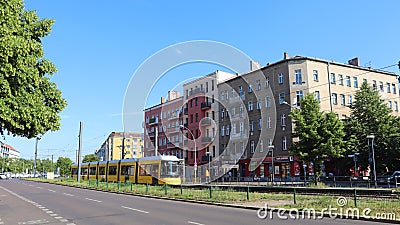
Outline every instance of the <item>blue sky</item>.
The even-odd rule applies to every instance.
[[[36,10],[40,18],[50,18],[55,20],[52,33],[43,40],[46,57],[56,64],[58,72],[52,79],[63,93],[64,98],[68,101],[68,107],[61,113],[62,125],[59,131],[46,133],[39,143],[38,158],[45,158],[51,155],[75,158],[75,151],[78,145],[78,135],[79,121],[83,121],[83,155],[93,153],[101,144],[110,132],[122,130],[122,108],[126,89],[132,76],[138,67],[149,57],[161,49],[177,43],[193,40],[210,40],[226,43],[239,49],[263,65],[282,59],[284,50],[291,55],[300,55],[321,58],[345,63],[349,59],[358,56],[361,60],[361,64],[379,68],[394,64],[400,59],[399,34],[400,1],[258,1],[233,3],[233,1],[152,1],[138,0],[100,1],[88,0],[84,1],[68,0],[25,0],[25,7],[29,10]],[[205,75],[222,68],[215,65],[197,63],[179,67],[169,72],[155,87],[148,101],[148,105],[157,104],[161,96],[178,83],[191,77]],[[35,141],[6,135],[5,142],[20,150],[22,158],[33,158]],[[138,115],[134,131],[141,131],[142,116]],[[390,71],[398,73],[397,67],[392,67]]]

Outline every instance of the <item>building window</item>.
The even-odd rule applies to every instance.
[[[320,92],[319,91],[315,91],[314,94],[315,99],[319,102],[320,102]]]
[[[367,79],[363,78],[363,83],[367,83]]]
[[[271,123],[271,117],[268,117],[267,120],[267,126],[268,128],[272,128]]]
[[[221,109],[221,118],[224,118],[225,114],[225,109]]]
[[[379,88],[382,93],[384,90],[384,86],[382,81],[379,81]]]
[[[296,106],[300,106],[300,102],[303,96],[303,91],[296,91]]]
[[[254,131],[254,124],[253,120],[250,120],[249,123],[249,131],[252,132]]]
[[[394,101],[394,107],[395,111],[399,111],[398,102],[396,101]]]
[[[221,101],[225,100],[225,92],[221,92]]]
[[[258,121],[258,130],[261,130],[262,128],[262,118],[259,118]]]
[[[236,123],[233,123],[232,126],[232,134],[236,134]]]
[[[346,86],[351,87],[351,85],[350,76],[346,76]]]
[[[373,90],[377,90],[377,84],[376,80],[373,80],[372,84]]]
[[[338,81],[339,85],[343,85],[343,76],[344,75],[340,74],[338,76]]]
[[[211,80],[211,91],[214,91],[214,80]]]
[[[230,128],[228,124],[226,127],[226,133],[225,131],[226,136],[229,136],[230,132]]]
[[[333,85],[334,83],[335,85],[336,81],[335,73],[331,73],[331,78],[330,76],[331,82]]]
[[[348,104],[351,105],[352,105],[352,96],[350,95],[348,95]]]
[[[235,96],[235,91],[232,87],[231,93],[231,97],[234,98]]]
[[[285,102],[285,93],[280,93],[279,96],[279,103],[282,104]]]
[[[332,93],[332,103],[336,105],[337,105],[337,94],[336,93]]]
[[[257,106],[256,104],[257,110],[259,110],[261,109],[261,102],[259,101],[257,101]]]
[[[388,105],[389,109],[393,110],[392,109],[392,101],[388,101]]]
[[[222,126],[221,129],[221,136],[224,136],[225,134],[225,126]]]
[[[271,107],[271,98],[270,97],[266,97],[266,106],[267,108]]]
[[[250,144],[250,152],[253,153],[254,153],[255,145],[254,141],[251,141]]]
[[[313,80],[315,81],[319,81],[318,70],[313,70]]]
[[[234,116],[236,115],[236,108],[234,106],[231,111],[233,117]]]
[[[243,94],[243,90],[242,86],[240,86],[238,87],[238,91],[240,98]]]
[[[283,84],[284,80],[284,78],[283,73],[279,73],[278,78],[278,82],[279,84]]]
[[[225,92],[226,99],[228,100],[229,98],[229,94],[227,89]]]
[[[242,136],[244,133],[244,123],[242,122],[240,122],[239,131]]]
[[[261,84],[260,80],[257,80],[256,82],[258,92],[260,89],[261,91]]]
[[[198,106],[198,97],[196,97],[195,100],[195,106]]]
[[[358,78],[357,77],[353,77],[353,86],[356,88],[358,88]]]
[[[239,112],[240,110],[240,117],[244,117],[244,107],[241,103],[240,108]]]
[[[302,78],[301,69],[297,69],[299,70],[295,70],[295,77],[296,81],[294,82],[298,85],[301,85],[302,83]]]
[[[281,114],[280,118],[281,124],[281,126],[286,126],[286,118],[285,114]]]
[[[392,84],[392,90],[393,94],[396,94],[396,84]]]
[[[250,100],[248,103],[248,111],[252,111],[253,109],[253,104]]]
[[[195,122],[198,122],[198,113],[196,113],[195,116]]]
[[[270,83],[270,78],[268,77],[266,77],[265,86],[268,87],[269,87]]]
[[[282,150],[287,150],[287,140],[285,136],[283,137],[282,138]]]
[[[252,85],[250,83],[248,87],[248,92],[251,93],[253,92]]]
[[[391,84],[390,83],[386,83],[387,94],[388,93],[392,92],[391,91]]]
[[[341,105],[345,105],[345,95],[341,94],[340,95],[340,99]]]

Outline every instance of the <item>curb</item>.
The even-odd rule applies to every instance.
[[[76,186],[56,183],[52,183],[47,181],[41,181],[27,180],[33,182],[44,183],[63,186],[83,189],[104,192],[125,195],[129,195],[133,196],[146,198],[159,199],[171,201],[182,202],[205,205],[210,205],[231,208],[245,209],[250,210],[257,211],[257,214],[261,210],[266,209],[262,207],[248,206],[232,204],[216,202],[211,202],[198,200],[184,199],[169,197],[158,196],[139,194],[106,190],[89,187]],[[341,214],[337,214],[337,216],[331,219],[356,220],[372,222],[385,223],[396,224],[400,224],[400,220],[397,219],[395,220],[362,217],[362,216],[358,217],[342,218],[345,216]],[[268,212],[282,213],[288,216],[291,212],[290,209],[280,208],[273,208],[267,207],[266,210]],[[326,218],[330,218],[332,216],[327,213],[321,214],[320,212],[316,212],[316,215],[312,215],[310,219],[317,220],[321,220],[320,217]],[[304,213],[305,215],[305,210],[297,210],[300,214]],[[303,220],[308,219],[308,216],[304,218],[298,218]],[[260,220],[267,220],[267,218],[260,218]],[[312,218],[315,216],[316,219]],[[295,221],[296,219],[292,219]]]

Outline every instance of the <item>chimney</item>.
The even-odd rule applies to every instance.
[[[360,66],[359,58],[357,57],[354,58],[348,61],[348,64],[351,65],[356,66]]]
[[[250,71],[254,71],[260,69],[260,63],[259,62],[251,61],[250,62]]]
[[[163,97],[161,97],[161,104],[165,103],[165,98]]]
[[[168,91],[168,96],[167,101],[170,101],[180,97],[180,92],[176,91]]]
[[[289,53],[288,52],[284,52],[284,59],[289,59]]]

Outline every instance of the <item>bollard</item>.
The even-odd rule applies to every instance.
[[[250,195],[249,186],[247,186],[247,200],[250,200]]]
[[[146,183],[146,194],[148,194],[148,183]]]
[[[182,183],[180,186],[180,193],[182,196],[183,192]]]
[[[165,195],[168,195],[168,188],[167,184],[164,184],[165,188]]]
[[[118,188],[118,193],[120,190],[120,181],[118,181],[118,186],[117,184]]]
[[[212,198],[212,186],[210,184],[209,189],[209,194],[211,200]]]
[[[106,190],[108,190],[108,181],[106,181]]]
[[[130,182],[130,190],[132,193],[133,189],[133,184],[134,183]]]
[[[96,180],[96,184],[98,188],[99,185],[99,180]]]
[[[296,193],[296,188],[293,189],[294,197],[294,204],[297,204]]]
[[[354,204],[357,209],[357,204],[358,206],[357,201],[357,196],[356,189],[354,189]]]

